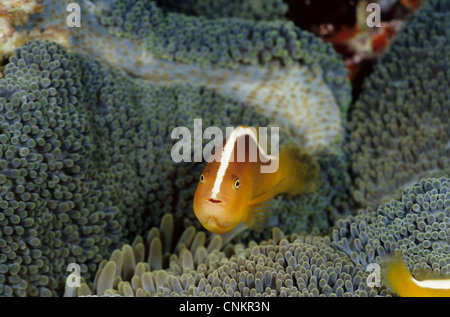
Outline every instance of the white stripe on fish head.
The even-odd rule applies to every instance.
[[[220,188],[224,178],[225,174],[230,162],[234,147],[236,141],[238,137],[245,134],[245,128],[239,127],[233,131],[230,135],[226,143],[221,155],[220,164],[216,177],[212,191],[211,199],[216,199],[217,195],[220,191]]]
[[[257,145],[259,151],[268,159],[275,159],[275,157],[267,154],[268,153],[261,148],[256,135],[256,129],[252,128],[247,128],[240,126],[233,131],[230,135],[226,143],[221,155],[220,164],[216,177],[212,191],[211,199],[216,199],[217,195],[220,191],[220,188],[232,157],[234,146],[240,136],[249,135]]]

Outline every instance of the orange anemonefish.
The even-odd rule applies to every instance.
[[[431,278],[426,280],[416,280],[411,274],[402,259],[401,251],[398,251],[393,255],[388,256],[379,263],[382,269],[381,276],[385,283],[398,295],[404,297],[450,297],[450,278],[439,278],[442,276],[432,276],[436,274],[431,273]]]
[[[246,226],[256,230],[261,230],[267,217],[271,198],[279,194],[297,195],[314,191],[315,187],[315,179],[318,172],[318,166],[307,153],[301,152],[299,148],[291,144],[286,145],[280,152],[278,157],[268,155],[260,145],[255,128],[240,126],[233,131],[223,145],[216,148],[214,155],[214,160],[208,163],[200,177],[194,199],[193,207],[196,216],[202,225],[212,233],[223,234],[228,232],[243,222]],[[245,138],[245,159],[238,160],[238,145],[243,143],[237,141],[241,138]],[[269,173],[261,173],[262,168],[271,164],[279,167],[276,171]],[[249,149],[257,149],[257,159],[251,158]]]

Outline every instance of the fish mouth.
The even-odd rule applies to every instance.
[[[213,233],[218,234],[223,234],[231,230],[232,226],[230,228],[230,220],[228,220],[229,203],[225,197],[217,197],[213,198],[205,195],[194,206],[194,211],[197,218],[200,222],[204,228]]]
[[[225,206],[229,206],[230,203],[228,199],[224,195],[220,195],[220,194],[213,198],[211,194],[203,194],[200,199],[205,203],[210,204],[217,205],[217,206],[221,205]]]

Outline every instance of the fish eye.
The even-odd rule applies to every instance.
[[[206,180],[206,177],[203,172],[200,177],[200,181],[203,185],[204,184]]]
[[[238,177],[234,182],[233,185],[233,189],[238,190],[240,186],[240,181]]]

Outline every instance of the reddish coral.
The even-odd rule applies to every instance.
[[[403,6],[412,9],[414,11],[416,11],[420,6],[421,5],[420,0],[402,0],[400,1]]]
[[[382,32],[381,32],[374,34],[371,38],[371,44],[374,52],[377,53],[381,52],[382,51],[387,47],[388,43],[388,39],[386,33]]]

